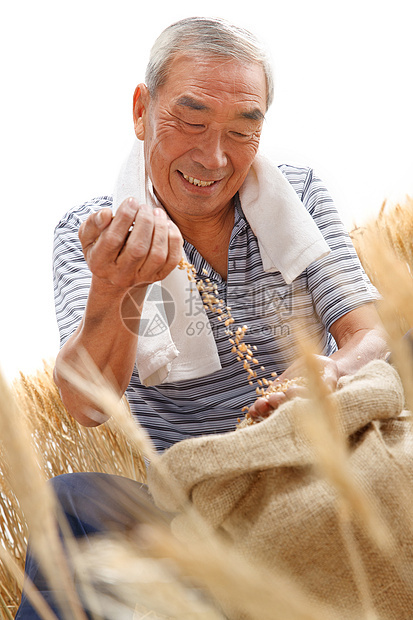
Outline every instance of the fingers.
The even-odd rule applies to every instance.
[[[106,262],[115,263],[122,251],[130,235],[130,231],[135,222],[139,219],[143,235],[150,240],[152,233],[151,209],[146,205],[139,206],[138,201],[133,198],[129,198],[120,205],[115,214],[110,225],[102,233],[97,243],[100,258]]]
[[[262,397],[258,398],[250,408],[248,412],[253,418],[264,417],[268,417],[272,411],[280,406],[281,404],[287,400],[287,396],[283,392],[279,392],[271,395],[271,399],[268,397]]]
[[[270,393],[263,397],[258,398],[249,410],[249,414],[254,418],[260,417],[263,418],[267,417],[277,408],[288,400],[291,400],[296,397],[307,398],[309,397],[309,391],[306,387],[300,386],[291,386],[282,391]]]
[[[147,205],[141,205],[135,211],[135,213],[128,227],[126,237],[124,236],[122,244],[115,258],[116,263],[120,269],[129,270],[139,270],[147,258],[155,241],[156,246],[155,255],[162,253],[162,247],[165,243],[166,237],[163,229],[166,229],[166,216],[164,213],[164,218],[159,217],[159,222],[155,224],[155,212]],[[119,227],[120,233],[124,232],[123,228]]]
[[[164,278],[175,268],[182,256],[183,239],[177,226],[168,218],[166,213],[160,207],[150,211],[145,207],[137,213],[134,226],[124,247],[116,262],[121,269],[134,269],[136,281],[150,283]]]
[[[182,257],[183,239],[179,229],[174,222],[169,219],[167,223],[168,227],[168,253],[165,262],[158,274],[158,279],[164,279],[176,266]]]
[[[94,244],[102,232],[112,221],[112,212],[110,208],[104,208],[92,215],[85,221],[81,225],[79,229],[79,237],[84,251]]]

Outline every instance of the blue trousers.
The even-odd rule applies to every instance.
[[[67,519],[68,523],[75,538],[84,540],[96,533],[108,533],[121,532],[126,534],[140,522],[152,522],[155,518],[167,523],[169,517],[157,509],[150,499],[146,486],[131,479],[100,473],[76,473],[60,475],[50,480],[53,489]],[[26,557],[25,572],[40,592],[59,619],[62,617],[53,594],[40,570],[36,559],[30,550],[30,541]],[[21,603],[14,619],[18,620],[42,620],[28,600],[24,588]],[[86,617],[92,617],[85,608]]]

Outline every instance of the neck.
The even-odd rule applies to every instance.
[[[174,217],[169,213],[170,216],[179,228],[184,239],[193,245],[208,263],[226,280],[227,274],[228,254],[229,244],[234,222],[234,206],[232,200],[228,207],[223,211],[217,214],[187,218],[181,215]]]

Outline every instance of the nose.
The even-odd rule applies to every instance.
[[[212,171],[226,167],[228,160],[223,146],[221,133],[217,130],[211,128],[206,131],[196,136],[196,142],[192,152],[192,158],[196,163],[201,164],[204,168]]]

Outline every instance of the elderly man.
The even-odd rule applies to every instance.
[[[187,437],[233,430],[242,407],[248,404],[252,415],[264,415],[304,388],[256,399],[256,381],[269,380],[277,373],[279,381],[302,374],[303,366],[296,343],[304,326],[319,348],[320,371],[329,389],[333,390],[342,375],[353,373],[371,359],[385,356],[386,347],[373,301],[378,297],[363,271],[327,191],[311,170],[287,166],[275,167],[258,153],[265,115],[274,95],[271,69],[264,51],[251,34],[222,21],[196,18],[181,21],[165,30],[153,47],[144,84],[136,87],[133,104],[134,127],[137,141],[116,188],[114,202],[108,197],[96,199],[68,213],[56,228],[55,259],[56,308],[63,343],[55,366],[55,379],[67,409],[80,423],[90,427],[103,421],[95,406],[64,377],[64,364],[78,365],[84,349],[120,396],[126,392],[132,412],[148,432],[159,451]],[[197,302],[187,310],[198,290],[184,288],[177,269],[183,251],[196,272],[196,279],[214,291],[231,321],[222,321],[214,306],[204,308]],[[93,474],[66,477],[54,484],[64,505],[77,503],[76,523],[87,520],[80,514],[93,496]],[[156,316],[151,303],[152,283],[164,283],[154,307],[170,305],[176,316],[166,316],[166,341],[146,333],[147,321]],[[246,323],[246,337],[259,362],[247,377],[235,353],[230,334]],[[100,530],[104,518],[97,507],[91,532]],[[36,618],[26,600],[18,618]],[[126,318],[131,307],[140,309],[131,328]],[[27,572],[33,575],[33,560],[29,556]],[[198,316],[200,334],[194,334]],[[130,485],[128,494],[139,493]]]

